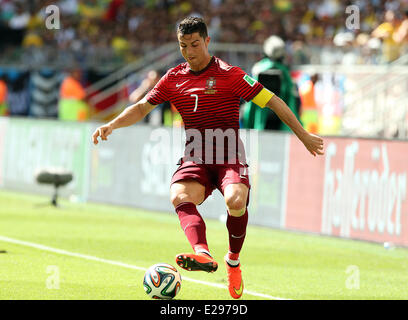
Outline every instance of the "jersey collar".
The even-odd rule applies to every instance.
[[[212,65],[215,60],[215,56],[212,56],[210,61],[206,67],[199,71],[194,71],[190,69],[189,68],[190,73],[194,74],[195,75],[199,75],[204,72]]]

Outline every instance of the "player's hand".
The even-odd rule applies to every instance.
[[[101,137],[101,140],[107,140],[107,137],[112,133],[113,129],[111,125],[110,124],[106,124],[97,128],[94,132],[92,136],[93,142],[96,146],[98,143],[98,137]]]
[[[307,149],[313,156],[320,155],[324,155],[323,149],[324,145],[323,139],[320,137],[310,133],[307,133],[301,140]]]

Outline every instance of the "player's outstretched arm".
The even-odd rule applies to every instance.
[[[153,110],[155,106],[149,103],[146,98],[144,98],[135,104],[129,106],[120,114],[114,119],[108,123],[97,128],[92,135],[92,139],[94,144],[98,144],[98,136],[103,140],[107,140],[107,138],[114,130],[122,127],[126,127],[136,123],[144,118],[149,112]]]
[[[282,121],[291,128],[291,129],[295,134],[302,142],[310,153],[314,156],[319,155],[323,155],[323,139],[313,134],[308,133],[303,127],[296,117],[284,101],[275,95],[268,101],[269,102],[265,105],[275,112]]]

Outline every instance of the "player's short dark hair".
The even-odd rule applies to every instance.
[[[208,35],[207,27],[203,19],[198,17],[188,17],[184,19],[183,19],[178,26],[177,30],[177,34],[183,35],[190,34],[197,32],[198,32],[201,37],[205,39],[209,36]]]

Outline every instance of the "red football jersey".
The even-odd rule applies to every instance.
[[[197,129],[204,133],[205,129],[221,129],[224,131],[228,129],[233,129],[236,133],[238,139],[240,97],[249,102],[264,88],[261,84],[247,75],[241,68],[230,65],[218,58],[213,56],[208,66],[199,72],[195,72],[191,70],[187,62],[181,64],[176,67],[169,70],[146,96],[148,102],[153,105],[157,105],[167,101],[173,103],[182,117],[186,130],[191,129]],[[239,138],[237,144],[241,141]]]
[[[230,65],[218,58],[213,56],[208,66],[204,69],[198,72],[192,71],[187,62],[181,64],[174,68],[170,69],[147,95],[147,101],[153,105],[157,105],[167,101],[172,102],[182,117],[186,129],[192,128],[199,129],[214,129],[218,128],[225,129],[239,129],[239,113],[240,97],[249,102],[261,91],[263,87],[259,82],[255,81],[251,78],[244,78],[248,75],[241,68]]]

